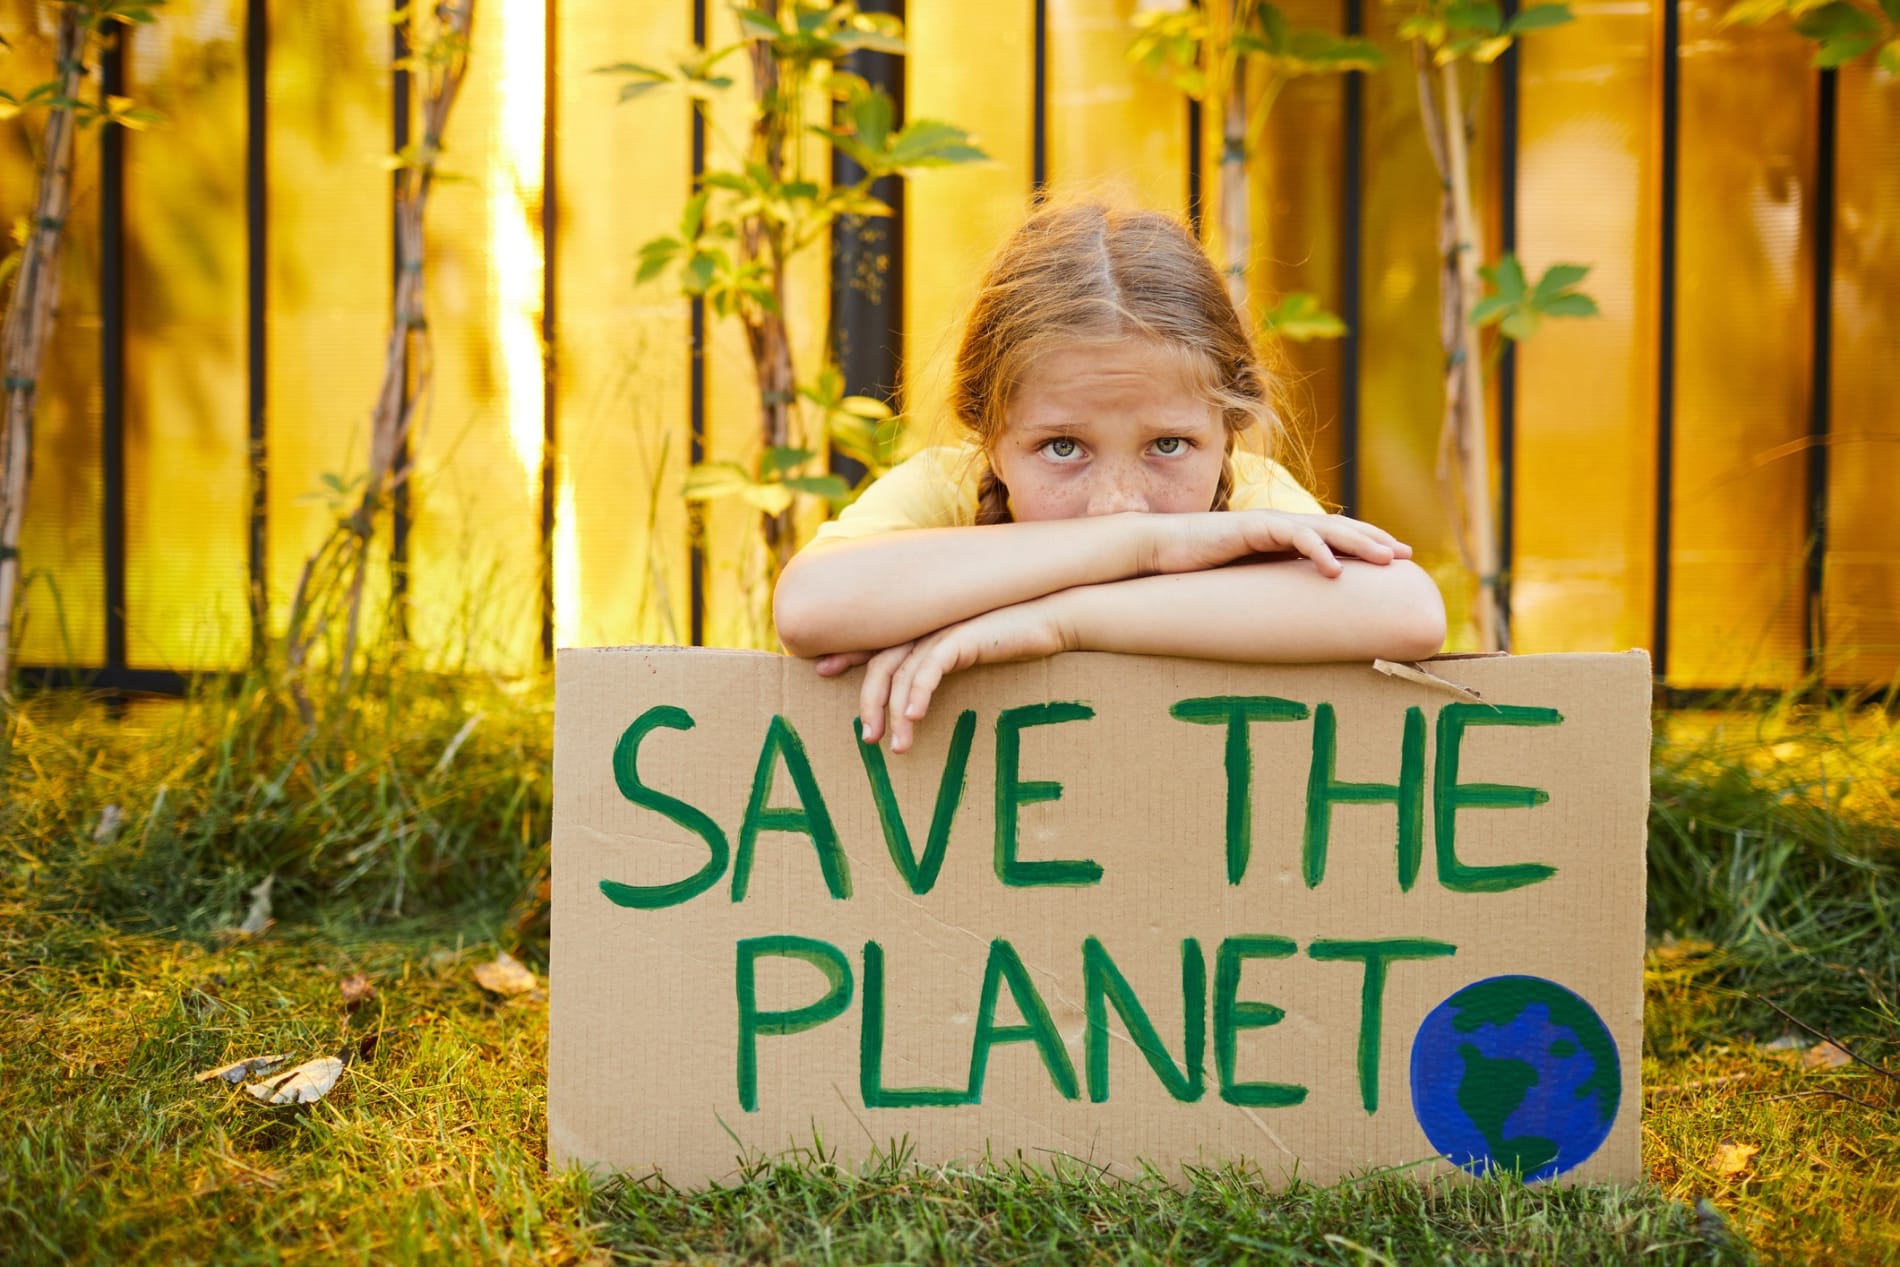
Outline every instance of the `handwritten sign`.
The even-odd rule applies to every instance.
[[[827,682],[798,660],[746,653],[633,648],[562,651],[557,664],[549,1119],[552,1158],[696,1183],[733,1174],[741,1149],[757,1156],[820,1143],[850,1159],[904,1140],[921,1162],[1069,1155],[1125,1172],[1239,1160],[1317,1181],[1406,1162],[1591,1181],[1639,1179],[1639,1069],[1650,677],[1642,654],[1443,659],[1432,670],[1476,695],[1390,679],[1360,665],[1261,667],[1083,653],[959,674],[943,686],[911,752],[897,755],[856,739],[857,676]]]

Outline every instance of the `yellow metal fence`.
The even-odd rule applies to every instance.
[[[1685,687],[1786,685],[1816,661],[1835,684],[1882,684],[1900,669],[1900,430],[1892,384],[1900,333],[1900,90],[1861,59],[1833,85],[1839,174],[1817,180],[1822,103],[1808,45],[1784,29],[1723,28],[1719,8],[1683,6],[1673,55],[1657,3],[1575,3],[1576,22],[1525,40],[1514,73],[1514,135],[1496,82],[1479,145],[1491,243],[1505,227],[1499,173],[1513,165],[1515,246],[1533,275],[1555,261],[1587,263],[1600,318],[1551,322],[1516,354],[1510,451],[1511,596],[1519,651],[1668,646],[1667,681]],[[253,356],[262,373],[263,578],[277,629],[303,561],[335,518],[321,478],[357,470],[382,363],[391,281],[389,153],[397,108],[387,4],[174,0],[127,43],[124,89],[168,122],[127,138],[116,175],[96,132],[84,141],[59,328],[43,385],[27,528],[24,663],[189,671],[239,664],[249,648]],[[553,639],[563,645],[682,639],[692,624],[688,519],[679,494],[694,427],[687,305],[663,285],[634,286],[634,249],[675,224],[692,180],[686,105],[656,95],[622,108],[602,63],[664,60],[692,39],[693,0],[485,0],[478,13],[470,85],[449,127],[449,169],[430,211],[429,297],[437,370],[410,491],[408,599],[413,636],[440,659],[511,672],[536,661],[551,572]],[[1436,337],[1436,187],[1394,6],[1292,0],[1294,22],[1340,30],[1353,17],[1394,55],[1355,90],[1340,78],[1300,81],[1280,100],[1260,159],[1252,287],[1259,308],[1298,288],[1356,316],[1356,340],[1287,346],[1319,491],[1411,539],[1443,577],[1456,614],[1467,603],[1436,470],[1441,375]],[[1051,187],[1106,190],[1185,213],[1193,149],[1211,189],[1218,139],[1190,139],[1185,102],[1124,60],[1135,0],[910,0],[906,112],[969,127],[993,161],[917,177],[900,228],[906,404],[925,431],[936,428],[956,323],[987,253],[1026,210],[1039,154]],[[750,367],[738,330],[708,319],[701,423],[708,457],[746,459],[755,445]],[[706,515],[705,634],[716,643],[743,637],[747,510],[722,504]],[[18,90],[49,70],[48,4],[0,0],[0,86]],[[28,138],[17,123],[0,126],[0,214],[23,215],[32,175]],[[822,257],[793,277],[802,366],[813,367],[825,334]],[[1826,362],[1814,363],[1815,282],[1820,217],[1832,228]],[[707,146],[714,161],[744,136],[744,86],[715,109]],[[247,111],[246,24],[263,18],[264,112]],[[1673,272],[1663,236],[1666,144],[1677,146]],[[247,137],[262,126],[263,205],[246,205]],[[736,39],[736,19],[716,4],[707,13],[714,42]],[[1816,526],[1825,538],[1819,602],[1807,596]],[[123,200],[122,224],[101,221],[104,185]],[[247,333],[261,289],[263,346]],[[552,454],[552,504],[544,507],[542,461]]]

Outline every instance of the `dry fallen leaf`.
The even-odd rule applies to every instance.
[[[274,880],[274,873],[269,875],[249,892],[252,902],[245,919],[239,927],[239,931],[251,937],[261,937],[274,922],[271,917],[272,908],[270,895]]]
[[[1752,1158],[1762,1151],[1759,1145],[1723,1141],[1716,1149],[1711,1165],[1717,1177],[1731,1177],[1740,1174],[1749,1169]]]
[[[503,950],[493,962],[475,965],[473,972],[478,984],[490,992],[507,997],[530,993],[536,989],[535,974]]]
[[[196,1082],[204,1082],[218,1077],[234,1085],[250,1077],[263,1075],[290,1058],[285,1054],[273,1054],[242,1059],[220,1068],[200,1072],[195,1077]]]
[[[108,844],[114,840],[123,828],[125,821],[124,813],[118,804],[114,803],[103,807],[92,835],[93,840],[97,843]]]
[[[1808,1049],[1804,1055],[1802,1062],[1805,1067],[1811,1069],[1825,1069],[1838,1068],[1851,1062],[1853,1058],[1846,1050],[1832,1042],[1822,1042]]]
[[[374,996],[375,988],[366,974],[359,972],[340,980],[339,987],[343,1006],[347,1009],[353,1009]]]
[[[335,1056],[324,1056],[304,1063],[277,1077],[248,1085],[245,1090],[258,1099],[272,1105],[316,1102],[334,1087],[343,1069],[343,1062]]]

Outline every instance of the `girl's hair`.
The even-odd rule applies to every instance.
[[[1228,449],[1212,509],[1226,509],[1232,486],[1231,457],[1237,437],[1253,432],[1277,449],[1284,432],[1279,406],[1280,387],[1212,262],[1186,228],[1166,214],[1083,203],[1041,207],[1002,245],[992,259],[969,316],[956,360],[950,392],[951,411],[985,451],[1002,435],[1008,402],[1030,366],[1047,351],[1080,343],[1109,343],[1132,337],[1147,338],[1176,352],[1199,396],[1221,409]],[[986,461],[979,483],[978,524],[1008,522],[1008,492]]]

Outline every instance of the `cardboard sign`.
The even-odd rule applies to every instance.
[[[1071,1156],[1123,1172],[1251,1160],[1273,1181],[1295,1174],[1320,1183],[1381,1166],[1514,1167],[1533,1179],[1639,1181],[1640,1049],[1650,678],[1643,654],[1441,659],[1428,667],[1472,693],[1391,679],[1364,665],[1261,667],[1087,653],[966,672],[946,681],[906,755],[856,741],[857,673],[827,682],[805,662],[765,654],[632,648],[562,651],[557,672],[549,1116],[552,1158],[697,1184],[734,1174],[737,1159],[821,1144],[849,1160],[904,1140],[920,1162]]]

